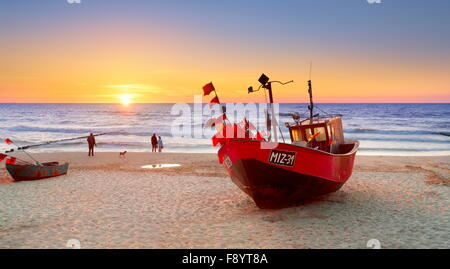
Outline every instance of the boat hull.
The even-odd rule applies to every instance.
[[[356,151],[359,143],[355,141],[353,146],[346,154],[332,154],[290,144],[261,142],[252,140],[232,140],[219,150],[219,162],[223,163],[233,182],[253,199],[257,206],[261,208],[279,208],[291,206],[302,201],[339,190],[351,176]],[[285,163],[281,164],[273,163],[273,151],[277,153],[287,152],[296,156],[292,163]]]
[[[46,163],[42,166],[28,165],[18,165],[6,164],[6,168],[12,178],[16,181],[26,181],[37,180],[55,177],[67,174],[68,169],[70,164],[66,163],[60,165],[57,163]]]

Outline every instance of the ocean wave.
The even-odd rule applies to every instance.
[[[97,142],[97,146],[102,147],[146,147],[151,144],[150,143],[142,142],[128,142],[104,141],[100,141],[102,142]],[[69,147],[87,145],[87,141],[72,141],[70,142],[62,142],[47,144],[35,147],[31,147],[32,149],[37,148],[56,148]]]
[[[349,139],[351,139],[363,141],[372,141],[385,142],[383,141],[390,142],[398,142],[419,143],[443,143],[445,144],[449,142],[445,137],[438,137],[440,136],[431,137],[427,136],[423,137],[419,136],[415,137],[393,136],[389,137],[365,136],[358,137],[357,135],[348,135],[344,138]]]
[[[351,134],[364,133],[380,134],[389,135],[437,135],[450,136],[449,132],[440,132],[421,130],[388,130],[384,129],[366,128],[357,128],[351,129],[344,129],[344,133],[353,133]]]
[[[355,128],[353,129],[344,129],[345,132],[352,133],[356,133],[373,132],[378,132],[381,130],[370,128]]]
[[[214,133],[214,129],[208,129],[203,126],[207,119],[208,115],[194,115],[201,118],[201,122],[194,121],[190,115],[183,115],[183,120],[191,125],[188,131],[202,131],[203,135],[201,139],[173,137],[171,131],[172,122],[178,115],[171,115],[172,104],[144,104],[134,105],[125,109],[120,105],[102,104],[0,104],[0,114],[9,115],[0,124],[0,137],[13,139],[18,146],[37,144],[60,139],[85,136],[91,133],[109,133],[98,138],[99,150],[110,151],[122,150],[128,148],[135,151],[148,151],[148,143],[153,132],[162,137],[168,151],[189,152],[212,150],[209,139]],[[450,138],[450,120],[446,116],[450,115],[450,104],[319,104],[320,108],[330,113],[342,113],[348,116],[343,119],[345,138],[361,140],[361,151],[380,152],[403,152],[410,153],[427,152],[429,146],[439,154],[439,149],[448,150],[448,142]],[[42,151],[73,151],[86,149],[86,140],[67,141],[44,146]],[[291,113],[300,112],[305,116],[307,104],[280,104],[280,123],[291,119]],[[281,125],[282,133],[289,142],[289,134],[285,127]],[[32,150],[41,151],[40,147]],[[251,119],[254,124],[258,123]]]
[[[71,120],[62,120],[57,123],[59,124],[70,124],[77,123],[75,121]]]
[[[286,113],[281,112],[280,111],[279,116],[286,117],[290,117],[296,112],[292,112]]]
[[[120,147],[148,147],[150,146],[150,142],[146,143],[147,142],[115,142],[110,141],[106,142],[98,142],[97,145],[101,147],[103,146]]]
[[[27,132],[35,132],[50,133],[73,134],[84,134],[88,135],[90,133],[107,133],[111,135],[115,135],[126,134],[127,132],[123,130],[119,130],[111,128],[100,128],[96,127],[84,128],[65,128],[43,127],[29,126],[23,125],[11,127],[4,129],[10,132],[16,133]]]
[[[36,132],[57,133],[75,133],[73,134],[88,133],[94,130],[92,128],[80,129],[60,128],[43,127],[27,126],[22,125],[18,126],[12,127],[5,129],[11,132]]]
[[[126,136],[127,135],[143,137],[151,137],[153,134],[154,133],[158,136],[166,137],[170,136],[171,138],[172,134],[172,133],[167,131],[163,131],[153,130],[155,131],[151,131],[133,132],[128,132],[124,131],[120,133],[114,134],[117,135],[122,135]]]

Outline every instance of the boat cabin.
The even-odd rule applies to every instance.
[[[306,119],[291,125],[287,123],[286,126],[289,130],[291,140],[294,145],[309,147],[332,153],[336,153],[343,150],[339,145],[344,144],[344,139],[341,116],[333,116],[329,117]]]

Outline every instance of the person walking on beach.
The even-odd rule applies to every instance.
[[[87,140],[89,148],[89,152],[88,156],[94,156],[94,146],[98,146],[96,144],[95,138],[92,132],[89,137],[88,135],[88,137]]]
[[[155,133],[154,132],[151,138],[152,150],[152,152],[157,152],[157,149],[158,141]]]
[[[163,142],[160,135],[159,137],[158,135],[158,150],[161,154],[163,147]]]

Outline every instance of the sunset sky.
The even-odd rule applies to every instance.
[[[135,103],[174,102],[193,102],[193,94],[201,94],[203,85],[211,81],[215,84],[222,102],[260,102],[264,100],[264,94],[247,95],[248,85],[258,86],[257,80],[262,71],[275,80],[294,80],[295,84],[274,88],[275,102],[306,102],[309,64],[312,60],[312,77],[316,102],[450,102],[450,0],[385,0],[380,4],[370,4],[365,0],[337,0],[225,1],[190,0],[170,1],[118,0],[81,0],[81,4],[70,4],[65,0],[1,0],[0,5],[0,102],[92,103],[127,102]]]

